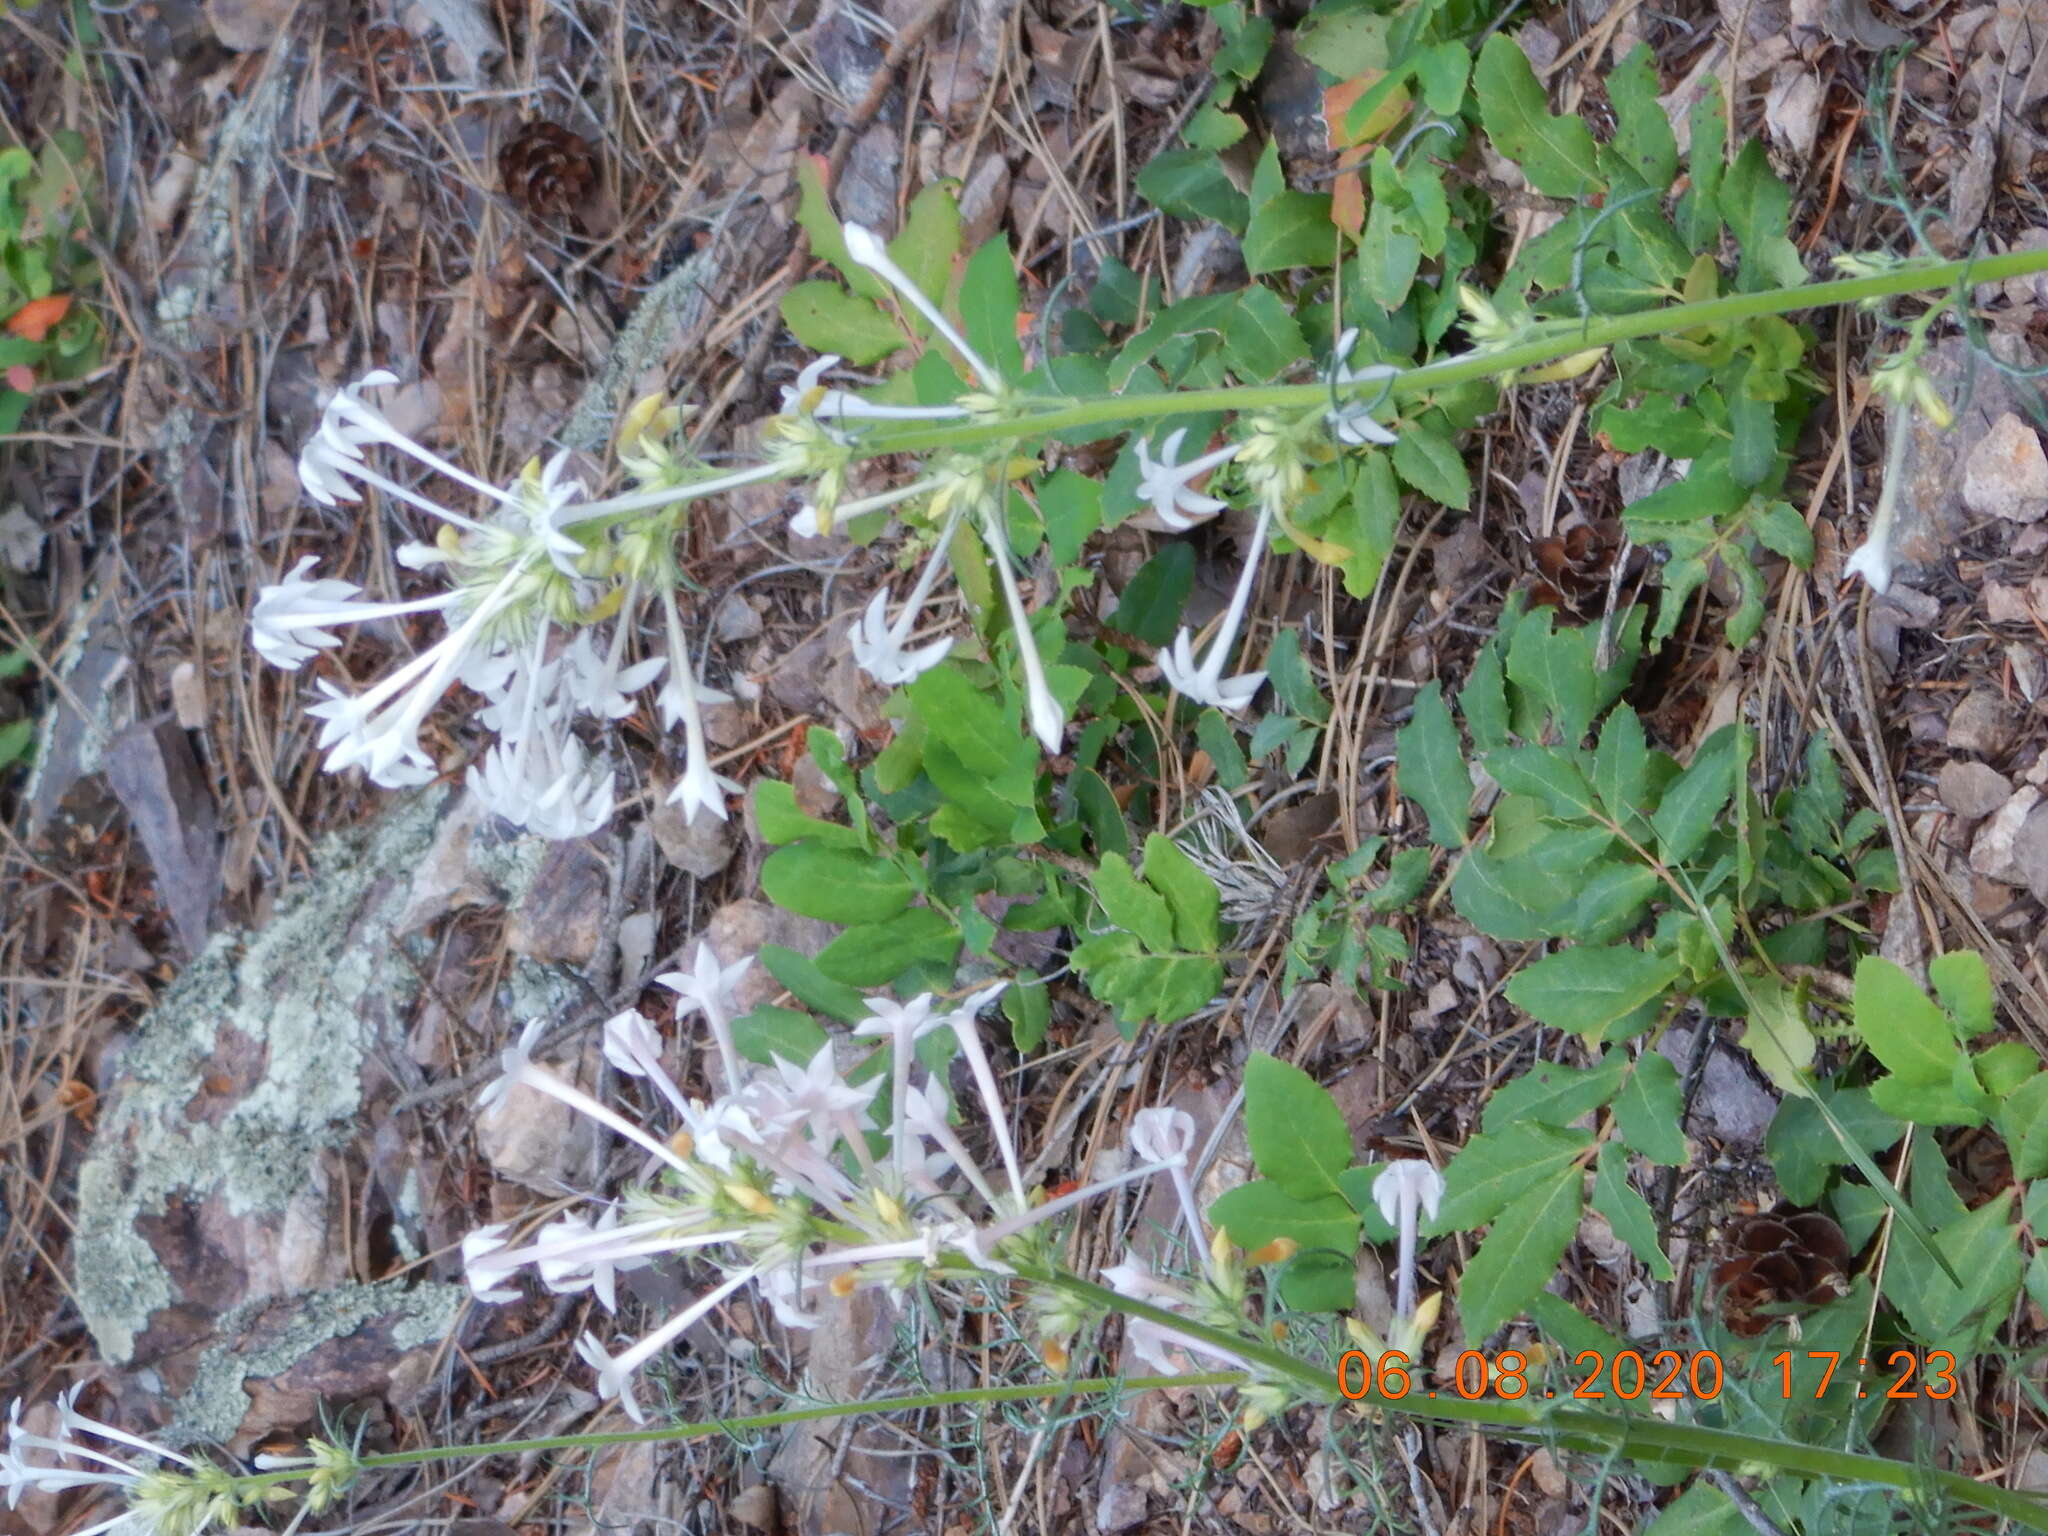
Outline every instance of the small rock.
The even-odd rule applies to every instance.
[[[1973,752],[1985,757],[1994,758],[2003,755],[2012,744],[2015,729],[2011,711],[1997,695],[1980,690],[1969,693],[1955,708],[1948,721],[1946,741],[1950,750]]]
[[[1987,619],[1993,623],[2012,623],[2027,624],[2032,622],[2034,610],[2030,600],[2029,589],[2015,584],[1987,582],[1981,588]]]
[[[760,900],[746,899],[728,903],[713,913],[702,935],[722,965],[731,965],[769,945],[785,946],[813,959],[840,931],[831,924],[789,913]],[[749,968],[736,989],[741,1009],[750,1010],[779,996],[783,987],[759,962]],[[685,945],[685,957],[695,954],[693,943]]]
[[[1995,420],[1987,434],[1971,449],[1965,461],[1962,494],[1965,505],[1973,512],[2031,524],[2048,514],[2048,454],[2044,454],[2038,434],[2016,413],[2008,411]]]
[[[1975,820],[1991,815],[2011,798],[2012,786],[2004,776],[1982,763],[1955,760],[1944,766],[1938,778],[1938,794],[1944,805],[1955,814],[1966,819]]]
[[[591,839],[550,843],[526,899],[507,914],[505,944],[514,953],[536,961],[588,965],[598,950],[609,893],[609,876],[606,863]]]
[[[2036,648],[2013,642],[2004,648],[2005,658],[2012,672],[2015,684],[2030,704],[2039,699],[2043,691],[2044,671],[2041,653]]]
[[[798,808],[806,814],[824,820],[837,820],[839,806],[843,797],[837,787],[827,777],[813,758],[807,754],[797,760],[791,778],[792,793]]]
[[[741,593],[731,593],[720,603],[713,617],[713,634],[720,643],[730,643],[759,638],[764,631],[762,617]]]
[[[699,879],[708,879],[724,870],[731,861],[736,845],[732,822],[701,813],[692,821],[686,822],[681,807],[667,802],[666,791],[649,818],[649,824],[660,851],[671,865]]]
[[[727,1512],[743,1526],[756,1531],[774,1531],[777,1524],[777,1501],[774,1486],[764,1483],[742,1491],[727,1505]]]
[[[2013,845],[2013,861],[2023,882],[2037,899],[2048,903],[2048,807],[2037,807],[2022,824]]]
[[[1970,867],[1977,873],[2002,884],[2013,885],[2024,883],[2024,878],[2015,860],[2015,844],[2020,830],[2042,797],[2038,789],[2028,786],[2021,788],[1982,826],[1972,844],[1969,856]]]

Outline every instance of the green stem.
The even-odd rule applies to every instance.
[[[2048,251],[2029,251],[1936,264],[1907,266],[1886,273],[1721,297],[1577,323],[1551,322],[1537,326],[1532,339],[1494,351],[1463,354],[1407,370],[1386,383],[1395,395],[1409,396],[1560,360],[1579,352],[1660,333],[1723,325],[1744,319],[1948,288],[1960,282],[1995,282],[2048,269]],[[860,457],[943,448],[973,448],[1008,439],[1192,413],[1307,407],[1330,397],[1328,383],[1238,386],[1078,401],[1014,420],[875,433],[860,440]]]
[[[2048,1533],[2048,1503],[1957,1474],[1892,1459],[1646,1417],[1635,1418],[1515,1401],[1384,1395],[1376,1389],[1356,1402],[1423,1420],[1464,1425],[1508,1437],[1596,1453],[1619,1452],[1655,1461],[1676,1461],[1702,1469],[1721,1469],[1758,1474],[1780,1472],[1898,1488],[1911,1496],[1940,1496],[2003,1516],[2033,1531]],[[1096,1306],[1161,1323],[1177,1333],[1224,1347],[1263,1374],[1289,1383],[1313,1400],[1331,1402],[1341,1396],[1334,1378],[1322,1367],[1077,1278],[1047,1273],[1031,1278]]]

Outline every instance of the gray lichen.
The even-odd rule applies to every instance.
[[[265,1307],[264,1301],[251,1301],[225,1315],[219,1323],[222,1340],[205,1351],[191,1387],[176,1404],[176,1418],[166,1433],[191,1443],[226,1443],[236,1434],[250,1405],[244,1382],[282,1376],[319,1347],[373,1323],[389,1324],[394,1355],[443,1339],[454,1325],[467,1293],[461,1286],[438,1284],[409,1287],[395,1280],[366,1285],[348,1285],[299,1297],[287,1325],[268,1334],[259,1349],[233,1345]]]
[[[313,1180],[317,1159],[352,1135],[360,1103],[362,1064],[381,1023],[418,991],[417,972],[388,936],[407,899],[409,875],[431,843],[446,794],[427,793],[406,800],[370,829],[326,839],[314,852],[315,877],[258,933],[219,933],[138,1027],[125,1052],[119,1098],[102,1123],[80,1177],[75,1282],[80,1309],[104,1356],[119,1364],[130,1360],[154,1313],[176,1300],[162,1263],[136,1222],[161,1215],[174,1195],[220,1199],[235,1217],[273,1216]],[[217,1049],[232,1029],[261,1053],[261,1075],[221,1115],[195,1117]]]

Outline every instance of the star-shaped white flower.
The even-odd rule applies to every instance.
[[[1330,377],[1337,388],[1346,392],[1347,398],[1326,414],[1326,423],[1339,441],[1351,446],[1390,445],[1398,440],[1395,433],[1375,420],[1371,413],[1375,402],[1351,397],[1351,387],[1360,384],[1388,380],[1398,376],[1402,370],[1389,365],[1375,364],[1354,370],[1349,365],[1348,360],[1359,335],[1358,328],[1350,328],[1341,334],[1334,349]]]
[[[1187,463],[1177,462],[1187,429],[1177,429],[1164,440],[1161,459],[1152,458],[1149,442],[1143,438],[1137,439],[1135,450],[1140,472],[1137,494],[1150,503],[1154,517],[1167,531],[1184,532],[1226,508],[1228,502],[1192,491],[1190,482],[1234,459],[1241,447],[1233,443]]]

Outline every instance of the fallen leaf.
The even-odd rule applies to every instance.
[[[206,947],[213,904],[219,888],[219,846],[215,805],[183,730],[173,721],[154,726],[138,725],[118,735],[109,747],[104,766],[108,783],[126,810],[156,872],[159,901],[168,912],[189,954],[196,956]]]
[[[33,343],[41,343],[46,340],[49,331],[67,314],[72,302],[69,294],[57,294],[31,300],[20,308],[7,322],[6,327],[10,334]]]

